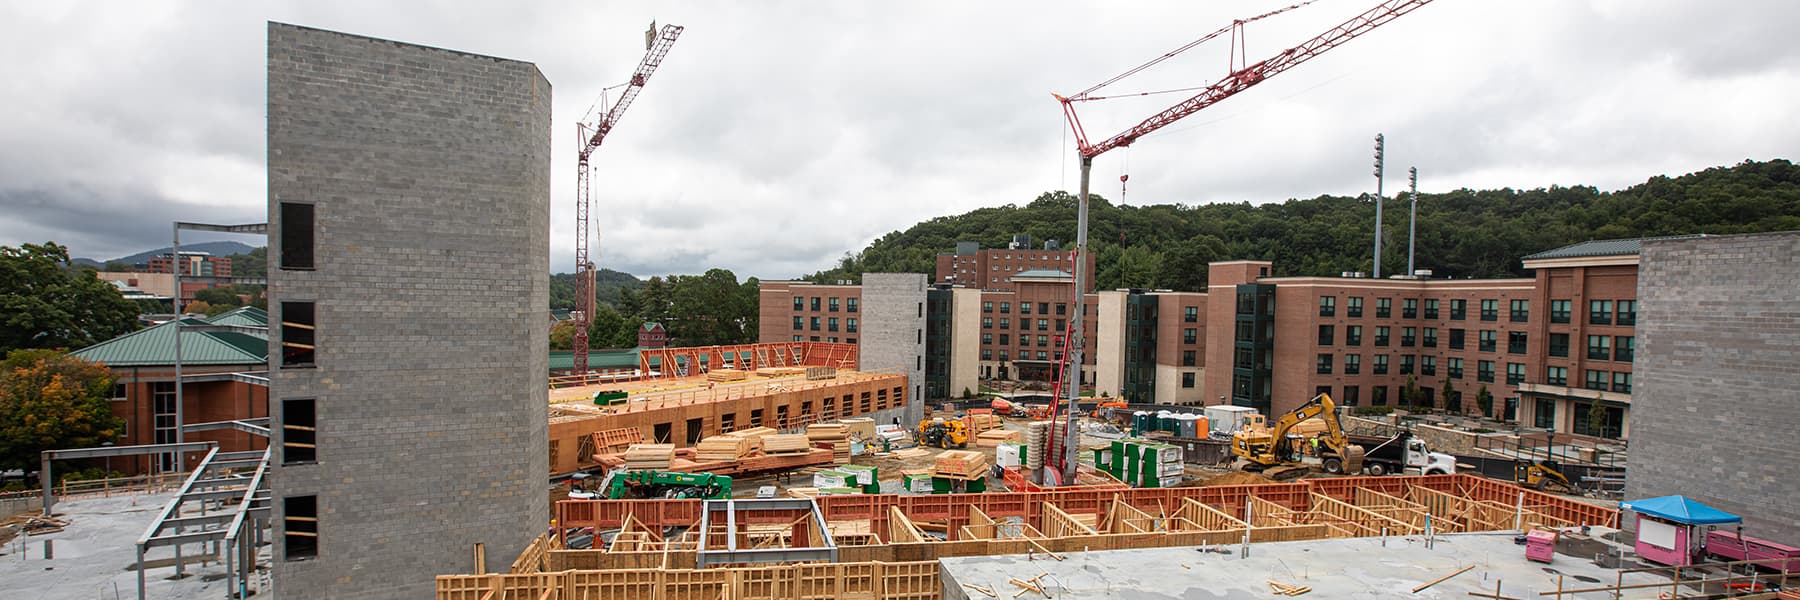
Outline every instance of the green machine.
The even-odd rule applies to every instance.
[[[730,499],[732,481],[730,477],[706,473],[697,474],[654,471],[615,471],[608,476],[608,482],[603,486],[609,499]]]
[[[600,406],[606,406],[614,404],[623,404],[627,403],[629,394],[625,391],[613,390],[595,392],[592,400],[594,404]]]

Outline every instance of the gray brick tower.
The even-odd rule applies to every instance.
[[[270,22],[268,29],[267,99],[271,318],[271,401],[278,465],[273,474],[275,590],[281,598],[430,598],[434,575],[472,572],[477,543],[485,550],[487,572],[502,571],[548,523],[546,382],[551,86],[533,64]]]
[[[907,394],[908,402],[901,413],[875,415],[879,422],[886,422],[897,417],[904,426],[916,425],[924,413],[923,395],[926,315],[927,275],[912,273],[867,273],[862,278],[862,337],[860,347],[859,366],[865,370],[885,370],[903,373],[908,376]]]
[[[1680,494],[1743,517],[1746,535],[1790,544],[1800,540],[1800,480],[1795,474],[1800,461],[1800,343],[1800,313],[1795,307],[1797,286],[1800,282],[1800,231],[1651,241],[1643,244],[1638,284],[1639,314],[1631,451],[1626,497],[1632,499]]]

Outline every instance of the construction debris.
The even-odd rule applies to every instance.
[[[1452,578],[1472,569],[1476,566],[1471,564],[1449,574],[1427,583],[1423,584],[1412,589],[1412,593],[1417,593],[1425,589]]]
[[[998,598],[997,594],[990,588],[968,584],[962,584],[962,587],[979,592],[991,598]]]
[[[1273,581],[1268,581],[1267,583],[1274,594],[1288,596],[1296,596],[1305,594],[1310,592],[1313,588],[1306,586],[1294,586]]]

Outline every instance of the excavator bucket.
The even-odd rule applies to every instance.
[[[1356,474],[1361,472],[1365,456],[1366,451],[1361,445],[1353,444],[1347,444],[1343,456],[1343,467],[1345,473]]]

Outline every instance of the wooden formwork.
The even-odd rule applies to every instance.
[[[1151,515],[1124,502],[1121,498],[1114,501],[1108,512],[1104,529],[1112,533],[1147,533],[1163,530],[1160,517]]]
[[[549,549],[560,545],[556,539],[556,531],[540,535],[533,540],[515,561],[511,564],[509,572],[513,574],[538,573],[543,570],[545,557]]]
[[[1053,504],[1046,504],[1043,508],[1043,520],[1040,529],[1047,537],[1052,538],[1100,535],[1095,529]]]
[[[1195,530],[1206,531],[1241,530],[1247,526],[1244,521],[1223,512],[1211,506],[1190,498],[1183,498],[1180,508],[1177,514],[1177,523],[1181,523],[1184,529],[1190,526]]]
[[[1330,517],[1328,523],[1350,531],[1358,537],[1377,535],[1410,535],[1419,533],[1418,529],[1409,524],[1370,510],[1321,494],[1315,494],[1313,512]]]
[[[1425,530],[1430,512],[1427,507],[1377,490],[1365,488],[1356,488],[1353,494],[1352,503],[1359,507],[1408,524],[1420,531]],[[1442,524],[1432,523],[1433,532],[1454,532],[1444,529]]]

